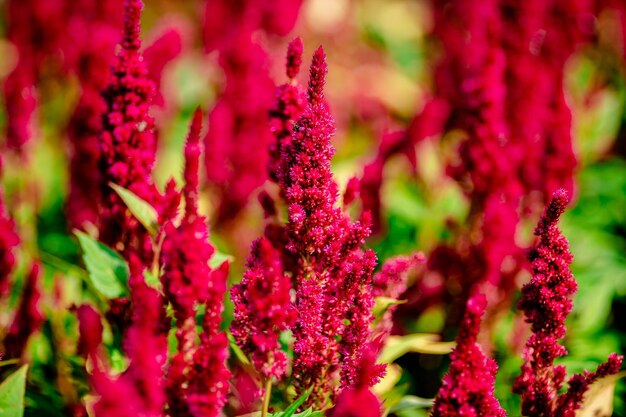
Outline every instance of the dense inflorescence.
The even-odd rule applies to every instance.
[[[220,62],[226,77],[226,85],[224,90],[209,115],[209,129],[205,138],[205,161],[208,183],[216,188],[219,199],[215,222],[220,223],[232,220],[246,205],[251,193],[263,183],[266,178],[267,152],[265,151],[271,140],[271,135],[267,122],[267,116],[271,103],[274,85],[267,71],[268,62],[266,53],[261,46],[251,41],[249,34],[243,33],[220,52]]]
[[[432,417],[451,417],[506,416],[494,394],[495,377],[497,370],[497,364],[493,359],[486,357],[477,342],[477,338],[480,328],[481,317],[485,310],[487,302],[484,295],[478,294],[469,298],[456,342],[456,346],[450,356],[451,362],[448,374],[444,376],[443,384],[438,393],[431,413]]]
[[[295,339],[293,373],[297,389],[302,392],[311,387],[313,391],[308,403],[321,405],[337,391],[337,381],[341,380],[344,390],[354,385],[356,372],[371,332],[373,299],[372,292],[372,274],[377,260],[372,251],[363,251],[359,248],[368,234],[367,219],[353,224],[337,205],[338,191],[330,170],[330,161],[334,151],[330,142],[334,129],[334,123],[323,94],[327,66],[324,51],[320,47],[313,56],[307,93],[308,106],[294,125],[291,140],[283,146],[278,172],[278,182],[288,210],[288,220],[284,230],[284,246],[294,261],[293,279],[296,284],[296,305],[298,317],[292,331]]]
[[[217,416],[225,402],[229,375],[225,362],[228,355],[228,346],[225,334],[220,331],[223,297],[226,290],[227,264],[223,264],[219,269],[212,270],[208,263],[215,251],[208,241],[208,231],[205,218],[198,213],[199,168],[201,155],[200,137],[202,124],[202,115],[199,109],[194,114],[185,150],[184,191],[185,210],[180,224],[176,227],[172,220],[165,225],[163,246],[161,257],[163,272],[161,279],[166,299],[172,306],[177,328],[178,351],[172,359],[167,375],[168,413],[173,416],[195,416],[202,415]],[[200,307],[204,308],[202,331],[199,335],[196,329],[196,313]],[[198,335],[201,341],[197,345]]]
[[[266,149],[273,140],[267,121],[272,102],[273,83],[269,75],[268,57],[262,46],[252,39],[256,32],[285,35],[293,26],[302,1],[296,0],[269,2],[254,0],[232,1],[216,0],[206,2],[204,40],[207,51],[218,50],[219,62],[225,74],[226,85],[209,117],[209,129],[205,139],[207,180],[217,191],[218,202],[215,223],[222,224],[234,219],[245,207],[253,191],[263,184],[267,177],[266,172],[269,158]]]
[[[528,254],[528,258],[532,265],[532,279],[522,289],[522,297],[518,307],[524,312],[526,319],[531,325],[532,334],[526,344],[521,375],[516,380],[513,391],[522,396],[522,414],[529,416],[573,416],[576,409],[580,407],[583,395],[591,383],[600,378],[618,372],[622,359],[613,353],[608,362],[599,366],[596,372],[573,376],[569,381],[569,388],[564,394],[558,395],[566,376],[565,366],[554,366],[554,360],[567,354],[566,349],[558,341],[565,336],[565,321],[572,308],[571,298],[577,289],[577,284],[569,268],[572,258],[567,240],[559,230],[557,224],[569,201],[566,190],[557,190],[535,230],[538,241]]]
[[[121,26],[121,0],[108,2],[82,1],[75,4],[74,15],[70,22],[72,33],[81,34],[76,36],[75,59],[77,63],[75,70],[81,89],[81,94],[67,127],[67,135],[71,146],[70,161],[70,190],[66,204],[66,211],[70,228],[83,228],[86,223],[97,224],[100,202],[101,172],[93,168],[97,166],[100,154],[98,136],[102,128],[102,115],[107,107],[100,91],[109,83],[110,68],[114,60],[114,49],[119,40],[119,30]]]
[[[139,50],[141,43],[139,36],[140,15],[143,6],[140,0],[125,0],[125,9],[124,33],[120,50],[117,56],[108,85],[102,93],[106,103],[106,109],[102,118],[102,130],[98,138],[100,150],[99,168],[102,178],[100,187],[101,195],[101,211],[99,221],[100,237],[102,241],[126,254],[132,249],[144,257],[152,251],[147,233],[135,218],[129,215],[126,205],[109,185],[113,183],[128,189],[154,206],[159,206],[159,195],[151,179],[152,168],[154,164],[156,148],[154,133],[154,121],[149,112],[151,102],[155,92],[153,83],[148,77],[147,69]]]
[[[249,355],[257,371],[265,378],[274,378],[278,380],[284,376],[287,370],[288,360],[286,354],[282,351],[279,339],[281,332],[288,330],[294,323],[296,316],[296,311],[292,305],[290,296],[291,284],[290,278],[284,273],[279,252],[275,249],[267,239],[261,238],[253,242],[242,282],[231,289],[231,296],[235,307],[234,318],[231,328],[235,340],[245,353]]]

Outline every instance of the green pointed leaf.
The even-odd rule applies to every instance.
[[[24,403],[26,380],[28,365],[24,365],[0,384],[0,416],[5,417],[22,417],[24,414]]]
[[[135,218],[140,222],[153,237],[157,235],[159,229],[158,220],[158,212],[153,206],[129,190],[113,183],[109,183],[110,187],[119,195]]]
[[[113,250],[107,246],[95,240],[84,232],[76,231],[75,233],[79,241],[82,251],[83,260],[89,273],[89,279],[94,288],[105,297],[110,299],[128,295],[127,284],[129,273],[128,265],[125,260]]]
[[[411,352],[431,354],[437,354],[444,355],[450,353],[454,346],[454,342],[438,342],[439,336],[432,334],[410,334],[403,336],[390,336],[379,357],[379,362],[384,363],[391,363],[405,354]]]
[[[162,293],[162,285],[160,279],[156,276],[146,269],[143,274],[145,282],[148,286]]]
[[[300,414],[295,414],[298,409],[306,400],[311,393],[311,389],[308,389],[297,399],[283,411],[277,413],[271,414],[271,417],[291,417],[298,416],[302,417],[309,416],[305,414],[308,410]],[[315,414],[318,415],[320,414]]]
[[[404,410],[415,409],[432,408],[435,399],[428,399],[412,395],[408,395],[403,397],[398,403],[389,409],[389,413],[393,413]]]

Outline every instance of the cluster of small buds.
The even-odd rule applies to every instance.
[[[421,253],[417,253],[411,256],[399,256],[388,259],[382,266],[380,271],[375,274],[373,278],[373,297],[385,297],[391,299],[400,300],[407,289],[410,275],[416,273],[419,268],[425,264],[425,256]],[[374,333],[378,335],[387,336],[390,334],[393,327],[393,315],[397,308],[397,305],[391,305],[386,310],[375,327]]]
[[[564,394],[558,395],[566,376],[565,366],[554,366],[554,360],[566,354],[566,349],[558,341],[565,336],[565,321],[572,308],[571,298],[577,289],[577,284],[569,268],[572,258],[567,240],[560,231],[557,224],[569,201],[567,192],[561,189],[555,192],[535,231],[538,241],[528,254],[528,258],[532,265],[532,280],[523,286],[521,299],[518,306],[524,313],[527,321],[531,324],[532,335],[527,342],[524,354],[524,362],[520,376],[516,379],[513,391],[522,397],[522,413],[527,416],[536,417],[548,415],[573,416],[576,409],[580,408],[583,394],[595,380],[618,372],[623,358],[613,354],[608,362],[599,366],[596,372],[573,376],[569,382],[569,388]]]
[[[164,226],[164,238],[161,259],[163,266],[163,274],[161,278],[166,299],[172,306],[177,327],[178,352],[173,357],[167,373],[167,391],[170,416],[218,415],[226,400],[229,374],[225,362],[228,355],[227,340],[220,328],[223,296],[226,290],[227,264],[216,270],[211,270],[208,263],[215,251],[208,241],[208,231],[205,218],[198,213],[199,170],[201,154],[200,138],[202,123],[202,114],[199,108],[194,114],[185,150],[185,168],[184,173],[185,185],[182,192],[185,202],[185,213],[178,228],[170,221]],[[205,306],[203,331],[200,335],[200,344],[197,346],[196,313],[199,306]]]
[[[443,377],[443,384],[438,393],[431,413],[431,417],[469,417],[490,416],[505,417],[506,414],[495,397],[494,392],[495,377],[497,370],[497,365],[494,360],[485,356],[476,340],[480,329],[481,317],[485,310],[487,302],[483,294],[478,294],[469,298],[456,342],[456,346],[450,356],[451,362],[448,374]]]
[[[287,330],[294,324],[296,317],[296,312],[291,302],[290,296],[291,284],[290,278],[284,273],[279,253],[266,238],[262,238],[253,242],[242,282],[231,289],[231,297],[235,306],[234,319],[231,326],[231,330],[236,341],[245,353],[249,355],[255,368],[265,379],[272,378],[279,380],[286,374],[288,362],[286,354],[281,349],[279,338],[281,332]]]
[[[289,44],[287,52],[286,73],[290,81],[277,87],[274,94],[274,103],[269,113],[270,121],[270,129],[275,139],[269,146],[269,151],[268,174],[270,179],[274,181],[278,181],[277,172],[278,166],[280,162],[281,150],[283,144],[290,140],[293,130],[294,123],[304,111],[306,104],[306,95],[295,79],[299,72],[302,60],[303,46],[302,42],[300,38],[295,38]]]
[[[154,164],[156,148],[154,133],[154,120],[149,114],[150,105],[155,92],[153,83],[148,77],[146,65],[139,51],[141,44],[139,36],[140,16],[143,5],[141,0],[125,0],[125,9],[124,32],[121,49],[113,66],[109,84],[102,92],[107,106],[102,118],[102,130],[99,136],[101,185],[101,201],[102,207],[99,220],[100,240],[125,254],[132,250],[144,257],[152,250],[147,233],[135,218],[129,215],[126,205],[108,184],[113,183],[128,189],[154,206],[159,206],[159,195],[151,179],[152,168]]]
[[[371,333],[373,299],[372,290],[372,274],[377,261],[373,252],[359,249],[369,234],[367,215],[354,225],[338,205],[338,190],[330,170],[330,161],[334,152],[330,142],[334,131],[334,122],[325,100],[323,90],[327,68],[325,55],[321,46],[314,54],[310,70],[310,78],[307,91],[307,107],[294,124],[291,140],[281,145],[281,157],[277,172],[278,184],[288,209],[288,219],[282,240],[287,257],[291,257],[292,274],[296,289],[296,308],[299,313],[292,331],[295,339],[293,369],[294,383],[299,393],[311,388],[313,392],[307,401],[309,405],[322,406],[329,399],[333,400],[339,388],[336,382],[341,382],[343,390],[355,385],[356,372]]]

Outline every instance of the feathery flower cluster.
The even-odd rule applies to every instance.
[[[38,262],[33,262],[30,271],[26,277],[24,287],[22,291],[21,300],[3,341],[5,358],[20,358],[25,350],[29,337],[40,328],[44,321],[44,317],[39,306],[39,301],[41,296],[40,281],[40,266]]]
[[[522,298],[519,303],[519,308],[524,311],[527,320],[531,325],[532,334],[526,345],[521,375],[517,379],[514,386],[514,392],[522,396],[522,413],[527,416],[573,416],[576,409],[580,407],[583,395],[591,383],[600,378],[618,372],[622,359],[613,353],[606,363],[599,366],[596,372],[573,376],[569,382],[569,389],[559,396],[566,374],[565,366],[554,366],[554,360],[568,353],[558,340],[565,336],[565,320],[572,308],[571,296],[577,291],[577,284],[569,268],[572,258],[567,241],[558,228],[557,223],[569,201],[566,190],[557,190],[535,230],[538,241],[529,253],[528,258],[532,263],[532,280],[522,288]]]
[[[269,155],[268,172],[269,178],[273,181],[278,181],[277,172],[280,161],[282,145],[291,139],[294,124],[304,110],[306,105],[306,95],[295,79],[299,72],[302,61],[303,46],[301,38],[295,38],[289,44],[287,52],[286,65],[286,74],[290,81],[277,87],[274,94],[274,103],[269,113],[270,121],[270,129],[275,139],[269,146]]]
[[[451,363],[448,374],[444,376],[443,384],[438,393],[431,413],[431,417],[452,417],[507,416],[494,395],[495,375],[497,371],[497,365],[494,360],[485,356],[476,340],[479,332],[481,317],[485,310],[487,302],[484,295],[479,294],[470,297],[467,303],[465,314],[456,341],[456,346],[451,355]]]
[[[288,209],[288,221],[285,227],[285,247],[294,260],[293,278],[296,285],[296,305],[298,316],[293,331],[295,340],[293,373],[297,389],[301,392],[309,388],[313,390],[309,400],[309,404],[324,404],[327,397],[333,398],[337,389],[336,383],[340,378],[344,389],[354,385],[356,370],[371,333],[369,326],[372,320],[372,274],[377,260],[371,251],[363,251],[359,248],[368,234],[367,219],[353,224],[337,205],[338,191],[330,170],[330,161],[334,151],[330,142],[334,129],[334,122],[324,98],[323,91],[327,69],[324,52],[321,46],[313,56],[307,93],[308,106],[294,125],[292,139],[283,145],[278,172],[279,184]]]
[[[86,223],[97,224],[100,204],[100,189],[101,174],[98,169],[93,169],[98,163],[100,153],[99,149],[98,136],[102,128],[102,115],[107,107],[101,92],[109,81],[110,68],[114,61],[114,50],[118,40],[121,20],[122,0],[104,2],[88,1],[75,2],[74,15],[70,21],[69,33],[80,34],[73,39],[76,43],[75,72],[80,83],[81,95],[67,127],[67,135],[71,146],[70,173],[70,191],[67,199],[65,211],[71,228],[83,228]]]
[[[15,229],[15,223],[7,212],[2,194],[0,192],[0,298],[4,297],[10,289],[10,276],[15,267],[16,261],[14,252],[20,242],[20,238]]]
[[[180,225],[176,228],[170,221],[165,227],[161,258],[164,269],[162,280],[165,296],[172,306],[177,327],[178,352],[174,356],[168,370],[167,392],[169,404],[168,413],[173,416],[217,416],[226,401],[229,375],[225,362],[228,355],[228,342],[224,333],[219,330],[229,264],[225,263],[218,269],[212,270],[207,263],[215,251],[208,241],[208,231],[205,218],[198,213],[198,173],[201,155],[200,134],[202,123],[201,112],[199,108],[194,114],[185,150],[184,188],[185,212]],[[196,312],[199,306],[205,306],[200,343],[197,347]]]
[[[219,201],[216,223],[221,224],[235,218],[246,205],[252,192],[267,179],[268,156],[266,150],[273,140],[267,121],[272,102],[273,83],[269,75],[267,54],[260,45],[252,41],[254,32],[261,31],[270,34],[285,34],[294,26],[302,0],[285,0],[270,2],[255,0],[232,1],[217,0],[206,2],[204,40],[207,51],[218,50],[220,57],[219,62],[225,73],[226,86],[209,116],[209,129],[205,138],[207,179],[216,188]]]
[[[280,349],[279,334],[293,326],[297,314],[291,302],[290,296],[291,282],[289,277],[284,273],[279,252],[275,249],[267,239],[261,238],[253,242],[242,282],[231,289],[231,297],[235,306],[234,319],[231,328],[234,338],[245,353],[249,355],[254,366],[264,378],[274,378],[278,380],[286,374],[288,362],[287,357]]]
[[[139,50],[141,43],[139,36],[141,11],[144,4],[139,0],[125,0],[124,33],[120,50],[113,68],[109,84],[102,93],[107,105],[102,120],[102,131],[99,136],[101,183],[101,213],[99,225],[100,237],[103,242],[127,254],[131,248],[143,256],[151,251],[146,232],[135,218],[129,215],[126,206],[118,195],[110,188],[109,183],[114,183],[128,189],[155,206],[159,205],[159,195],[151,179],[151,173],[155,158],[156,146],[154,135],[154,120],[149,114],[150,105],[154,94],[154,84],[148,77],[147,69]]]
[[[226,48],[220,51],[220,63],[226,75],[226,87],[209,115],[209,129],[205,138],[205,160],[208,182],[216,188],[219,199],[218,211],[215,221],[221,223],[232,220],[245,206],[251,193],[264,182],[266,176],[267,154],[266,149],[272,137],[267,123],[267,116],[271,103],[274,85],[267,71],[268,63],[266,53],[259,45],[252,42],[250,33],[242,33]]]

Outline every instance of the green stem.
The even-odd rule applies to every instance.
[[[261,417],[267,417],[270,400],[271,395],[272,385],[271,378],[268,378],[266,382],[265,389],[265,391],[263,401],[263,406],[262,410]]]

